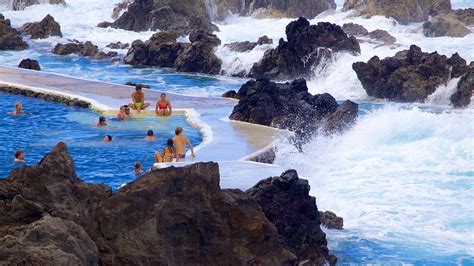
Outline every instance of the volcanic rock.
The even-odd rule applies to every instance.
[[[320,218],[321,222],[322,225],[329,229],[335,229],[342,230],[343,228],[343,218],[339,217],[334,213],[330,211],[326,211],[322,212],[323,211],[319,211]]]
[[[257,45],[260,45],[273,44],[273,39],[270,38],[266,35],[264,35],[260,37],[259,38],[257,41]]]
[[[63,44],[58,43],[53,49],[52,53],[59,55],[64,55],[75,54],[86,57],[92,57],[95,59],[104,59],[114,57],[119,54],[116,52],[110,52],[106,53],[102,51],[99,51],[98,46],[94,45],[89,40],[84,43],[80,42],[74,42]]]
[[[150,89],[150,86],[148,85],[143,84],[139,83],[136,83],[128,81],[128,83],[127,81],[124,85],[130,86],[134,87],[139,86],[145,89]]]
[[[40,71],[41,69],[39,64],[37,60],[33,60],[28,58],[27,59],[23,59],[18,66],[20,68],[35,70]]]
[[[263,57],[259,62],[254,64],[250,72],[250,76],[255,78],[264,77],[280,79],[284,80],[302,77],[310,77],[313,73],[313,68],[325,59],[330,59],[333,52],[349,52],[353,54],[360,54],[360,48],[358,43],[354,36],[349,37],[344,32],[340,26],[325,22],[321,22],[316,25],[310,25],[308,20],[304,18],[300,18],[287,25],[286,29],[287,41],[280,39],[278,46],[274,49],[266,51]]]
[[[348,35],[353,36],[367,36],[369,33],[367,29],[361,25],[360,24],[356,24],[351,22],[352,23],[347,23],[343,24],[342,28],[344,32]]]
[[[305,79],[295,80],[290,83],[276,83],[264,78],[261,79],[251,80],[242,86],[238,92],[240,99],[230,116],[230,119],[248,122],[290,130],[297,133],[299,137],[305,138],[318,129],[322,129],[331,133],[337,129],[343,130],[350,126],[355,120],[357,116],[358,108],[357,104],[349,101],[339,106],[334,98],[327,93],[315,95],[309,94]]]
[[[316,203],[316,198],[309,195],[310,187],[307,180],[299,179],[297,172],[294,170],[288,170],[278,177],[272,177],[261,181],[252,188],[247,191],[258,203],[261,207],[266,216],[276,227],[286,244],[293,253],[297,255],[299,261],[310,260],[312,265],[322,265],[326,264],[335,265],[337,258],[328,251],[327,247],[326,234],[320,229],[321,222],[320,217]]]
[[[451,5],[450,0],[345,0],[343,10],[345,11],[354,10],[355,15],[370,16],[380,15],[388,17],[392,17],[401,23],[406,24],[412,22],[419,22],[426,21],[430,15],[433,16],[440,14],[446,14],[451,12]]]
[[[40,22],[28,23],[24,24],[20,29],[23,34],[30,35],[30,38],[35,39],[43,39],[47,38],[51,36],[57,36],[62,37],[61,29],[60,24],[56,22],[52,16],[48,14],[47,16],[43,18]]]
[[[361,62],[356,62],[352,66],[368,95],[379,98],[402,102],[422,102],[441,85],[447,83],[450,78],[455,78],[460,77],[466,73],[467,69],[466,61],[456,53],[449,58],[436,52],[432,53],[423,53],[419,47],[412,45],[409,50],[400,51],[393,57],[388,57],[382,60],[375,56],[370,59],[367,63]]]
[[[368,36],[373,39],[377,41],[381,42],[386,45],[390,45],[395,43],[396,42],[396,38],[389,34],[387,31],[378,29],[368,33]]]
[[[74,164],[64,143],[60,143],[36,165],[14,169],[8,178],[0,180],[0,256],[5,264],[44,264],[117,265],[138,264],[169,265],[295,265],[304,259],[309,259],[318,263],[328,262],[334,264],[336,259],[328,252],[325,235],[320,228],[319,215],[314,197],[309,196],[308,181],[299,179],[295,171],[287,171],[279,177],[270,178],[259,183],[246,194],[239,190],[221,190],[219,186],[219,169],[216,163],[200,163],[178,168],[173,167],[151,171],[114,193],[107,186],[86,184],[76,176]]]
[[[457,18],[453,13],[448,15],[439,15],[432,18],[428,21],[423,24],[423,34],[427,37],[440,37],[444,36],[455,37],[463,37],[472,32],[460,21]]]
[[[257,46],[259,45],[263,45],[272,44],[273,40],[264,35],[265,36],[260,37],[257,42],[244,41],[242,42],[236,42],[225,44],[224,46],[229,48],[231,51],[240,52],[244,52],[252,50]]]
[[[104,21],[99,23],[98,22],[97,27],[102,28],[106,28],[111,27],[113,23],[111,22]]]
[[[471,62],[471,63],[466,73],[460,80],[457,85],[457,87],[456,91],[450,98],[451,101],[454,107],[459,108],[468,106],[470,104],[474,89],[474,63]]]
[[[40,4],[48,3],[54,5],[60,5],[58,4],[64,5],[66,4],[64,0],[11,0],[9,5],[11,5],[9,7],[14,10],[22,10],[27,7],[30,6]]]
[[[106,47],[113,49],[126,49],[130,47],[130,44],[128,43],[123,43],[119,41],[117,42],[108,44]]]
[[[228,91],[223,94],[222,93],[222,97],[226,98],[239,99],[240,99],[240,97],[238,93],[234,90],[229,90],[231,91]]]
[[[466,9],[461,9],[455,10],[452,12],[456,15],[457,19],[464,23],[465,25],[470,26],[474,25],[474,8],[468,8]]]
[[[19,32],[13,28],[12,29],[10,21],[9,19],[5,19],[3,15],[1,13],[0,16],[0,50],[23,50],[28,48],[28,46],[26,42],[24,42]]]

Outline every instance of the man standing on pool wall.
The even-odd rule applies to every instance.
[[[193,159],[194,161],[195,155],[192,145],[189,140],[186,136],[182,135],[183,129],[182,127],[177,127],[175,130],[175,136],[173,139],[173,141],[175,145],[176,151],[176,155],[177,159],[176,162],[184,161],[185,160],[186,152],[186,145],[189,145]]]
[[[172,114],[172,109],[171,104],[169,100],[167,100],[166,95],[165,93],[162,93],[160,97],[160,100],[156,103],[156,107],[155,109],[157,116],[168,116]]]
[[[128,105],[139,113],[143,110],[150,106],[150,103],[145,102],[145,96],[142,90],[142,86],[141,85],[137,85],[135,88],[136,91],[131,95],[132,101],[132,102]]]

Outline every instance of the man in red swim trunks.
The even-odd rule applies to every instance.
[[[157,116],[168,116],[172,114],[172,108],[169,100],[167,100],[166,95],[165,93],[162,93],[160,97],[160,99],[156,104],[156,112]]]

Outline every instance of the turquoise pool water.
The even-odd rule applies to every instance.
[[[134,162],[138,161],[142,163],[143,170],[149,168],[154,162],[154,151],[161,150],[167,139],[173,136],[175,127],[179,125],[184,127],[185,133],[190,139],[191,143],[195,146],[201,142],[201,136],[197,129],[189,126],[184,116],[173,116],[169,118],[135,118],[126,122],[110,120],[107,127],[101,128],[95,127],[99,114],[90,110],[72,107],[37,99],[0,93],[0,148],[0,178],[6,177],[11,169],[20,165],[13,162],[15,150],[19,149],[24,150],[28,165],[34,165],[61,140],[66,143],[75,162],[77,173],[83,180],[94,183],[104,183],[115,189],[124,183],[132,180],[136,177],[132,174]],[[15,116],[6,114],[12,111],[15,103],[20,101],[24,104],[25,115]],[[154,131],[159,140],[155,142],[144,141],[145,133],[150,129]],[[105,135],[112,135],[114,139],[112,143],[101,143]]]

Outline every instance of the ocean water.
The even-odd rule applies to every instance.
[[[174,130],[176,126],[183,126],[186,134],[194,146],[198,145],[202,140],[198,130],[188,125],[184,116],[173,116],[169,118],[135,118],[129,121],[118,121],[113,118],[109,118],[109,125],[105,127],[95,127],[99,114],[89,110],[22,96],[5,94],[0,92],[0,150],[0,178],[6,177],[12,168],[22,166],[22,164],[14,163],[14,152],[19,149],[24,150],[26,159],[28,165],[36,165],[46,153],[50,151],[60,140],[67,144],[76,166],[77,173],[83,180],[94,183],[104,183],[116,190],[121,184],[132,181],[136,178],[132,173],[136,161],[141,162],[144,170],[150,168],[154,162],[154,152],[162,149],[166,144],[166,140],[174,136]],[[7,114],[13,110],[16,102],[22,102],[26,114],[17,116]],[[152,129],[159,140],[153,142],[145,141],[146,131]],[[113,135],[113,140],[110,144],[102,142],[105,135]]]
[[[474,33],[462,38],[427,38],[423,36],[420,23],[401,25],[392,19],[378,16],[369,19],[355,17],[349,12],[340,12],[344,0],[337,0],[338,10],[327,12],[311,19],[312,23],[327,21],[341,25],[350,22],[361,24],[369,30],[385,29],[398,40],[395,46],[384,46],[366,39],[361,44],[361,55],[355,56],[345,53],[336,53],[327,67],[314,69],[315,77],[307,81],[311,94],[329,92],[339,100],[352,99],[360,104],[360,118],[352,129],[343,134],[330,137],[317,135],[300,152],[284,141],[278,145],[277,162],[285,167],[298,169],[299,174],[310,180],[312,194],[317,197],[318,207],[323,210],[332,210],[345,219],[345,231],[327,230],[329,247],[338,257],[342,265],[474,265],[474,104],[463,110],[454,110],[449,104],[449,97],[459,80],[453,80],[439,88],[423,104],[395,104],[368,97],[352,69],[352,62],[369,60],[372,56],[387,57],[414,44],[420,46],[424,51],[450,55],[457,52],[468,61],[474,61]],[[67,6],[38,5],[21,11],[0,10],[16,26],[39,20],[49,13],[61,24],[64,38],[51,38],[44,40],[27,40],[32,49],[18,52],[0,51],[0,65],[16,66],[23,57],[38,59],[44,70],[89,79],[118,83],[129,81],[144,83],[161,90],[208,97],[219,96],[225,91],[238,88],[247,80],[229,77],[243,70],[248,71],[263,55],[266,49],[276,46],[279,38],[285,38],[285,27],[293,19],[260,19],[232,16],[217,22],[221,30],[217,34],[223,44],[238,41],[255,41],[264,34],[274,39],[274,44],[258,47],[250,52],[238,54],[220,45],[216,53],[223,62],[223,69],[229,76],[213,76],[177,73],[167,69],[149,68],[135,68],[118,63],[85,59],[74,56],[56,56],[49,53],[55,44],[70,39],[89,40],[103,48],[112,41],[130,42],[136,39],[148,39],[153,32],[131,32],[122,30],[96,28],[96,24],[105,20],[111,21],[111,11],[118,0],[70,0]],[[89,128],[92,148],[90,152],[111,153],[101,161],[101,166],[115,163],[114,158],[127,156],[125,144],[121,153],[102,148],[96,141],[103,134],[95,128]],[[96,114],[82,110],[69,110],[60,116],[65,124],[96,118]],[[37,160],[54,145],[52,139],[50,144],[37,141],[28,142],[36,147],[37,153],[27,153],[27,157]],[[88,157],[76,156],[74,144],[71,151],[78,164],[84,163],[85,167],[77,170],[86,174]],[[451,2],[454,8],[474,7],[473,0],[456,0]],[[121,173],[130,173],[134,158],[123,164]],[[113,181],[117,171],[111,167],[107,178]],[[140,131],[132,134],[138,140],[144,132]],[[6,155],[10,164],[10,150]],[[127,50],[119,50],[122,56]],[[47,106],[51,103],[40,103]]]

